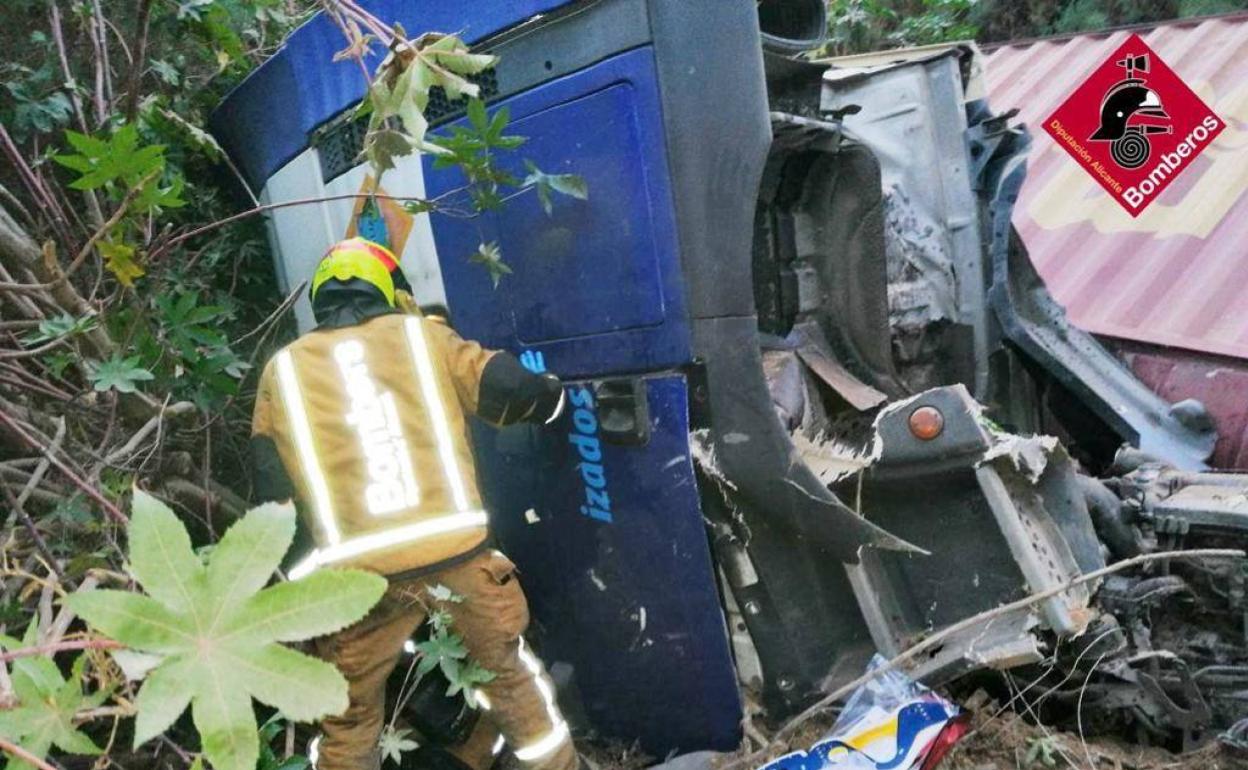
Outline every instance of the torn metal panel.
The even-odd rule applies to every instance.
[[[862,111],[845,117],[846,134],[867,146],[879,160],[884,203],[889,315],[900,370],[915,390],[959,380],[961,372],[951,373],[952,359],[945,340],[933,332],[941,324],[964,327],[969,335],[970,370],[965,374],[977,397],[987,393],[991,333],[986,301],[978,201],[972,188],[964,133],[967,127],[961,48],[952,48],[909,62],[877,67],[868,62],[835,59],[825,77],[821,108],[834,111],[858,104]]]
[[[975,468],[975,475],[996,519],[998,525],[1032,593],[1041,593],[1066,584],[1080,574],[1069,547],[1055,523],[1046,511],[1044,502],[1034,490],[1025,486],[1026,477],[1004,478],[999,464],[984,463]],[[1042,606],[1046,623],[1051,629],[1063,635],[1077,635],[1085,629],[1090,616],[1085,612],[1090,595],[1087,586],[1079,586],[1043,601]]]
[[[793,346],[798,356],[820,380],[856,409],[865,410],[880,406],[888,399],[885,394],[857,378],[841,364],[819,325],[809,320],[794,325],[787,339]]]
[[[1020,437],[987,428],[979,406],[961,385],[934,389],[883,408],[876,420],[877,448],[852,477],[843,477],[835,487],[843,496],[860,496],[863,511],[875,522],[933,553],[928,557],[872,552],[850,569],[850,581],[871,636],[881,650],[902,650],[929,633],[1026,595],[1052,589],[1102,564],[1094,529],[1071,461],[1055,440],[1048,437]],[[1082,632],[1093,615],[1089,607],[1093,587],[1080,585],[1041,603],[1034,612],[1018,612],[944,647],[937,657],[924,664],[923,673],[937,680],[981,666],[1007,667],[1022,661],[1034,661],[1039,654],[1038,629],[1072,637]],[[932,440],[918,440],[909,429],[909,415],[922,408],[937,409],[943,417],[943,430]]]

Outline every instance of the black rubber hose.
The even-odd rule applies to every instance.
[[[1080,475],[1079,481],[1096,533],[1105,544],[1116,559],[1126,559],[1141,554],[1142,550],[1137,531],[1123,517],[1121,500],[1097,479]]]

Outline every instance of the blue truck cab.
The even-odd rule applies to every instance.
[[[436,0],[378,0],[364,4],[373,15],[411,31],[458,31],[468,43],[501,56],[480,83],[490,108],[509,107],[511,132],[528,138],[513,163],[527,157],[549,173],[579,173],[588,184],[588,200],[558,198],[549,217],[530,194],[476,220],[417,216],[400,255],[419,302],[446,303],[458,332],[489,346],[531,354],[569,383],[570,434],[548,435],[525,429],[475,431],[495,535],[521,569],[545,658],[559,670],[569,670],[589,724],[606,735],[640,737],[648,751],[736,747],[741,713],[736,675],[704,522],[689,435],[709,406],[698,336],[753,335],[753,301],[749,271],[754,191],[770,138],[756,7],[754,0],[568,2],[564,0],[494,0],[469,4]],[[366,87],[355,63],[331,61],[344,42],[337,27],[320,15],[297,30],[280,50],[233,93],[213,116],[212,129],[264,203],[358,192],[365,172],[358,160],[360,129],[348,119]],[[282,281],[291,288],[308,277],[325,248],[351,228],[354,199],[273,211],[270,226]],[[433,170],[430,159],[411,157],[381,180],[387,193],[437,195],[462,183],[454,170]],[[467,256],[488,241],[497,241],[513,271],[498,288]],[[436,128],[462,119],[465,104],[433,99],[428,117]],[[306,329],[311,312],[302,302],[297,315]]]

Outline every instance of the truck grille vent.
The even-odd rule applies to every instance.
[[[327,183],[361,163],[359,158],[367,127],[367,119],[352,120],[348,119],[335,123],[319,132],[312,142],[318,151],[323,179]],[[452,121],[466,113],[467,99],[450,100],[441,86],[431,87],[425,116],[431,127]],[[497,76],[492,68],[467,78],[479,86],[481,97],[488,101],[498,94]]]

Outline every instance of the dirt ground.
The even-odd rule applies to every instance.
[[[1076,734],[1061,732],[1030,724],[1011,711],[994,717],[995,708],[980,708],[974,713],[971,732],[959,743],[941,765],[939,770],[1070,770],[1248,770],[1248,753],[1233,750],[1215,743],[1199,751],[1184,755],[1176,755],[1159,748],[1146,748],[1100,737],[1083,740]]]
[[[1144,747],[1105,737],[1090,737],[1085,740],[1078,735],[1029,723],[1013,711],[1002,711],[996,703],[985,697],[971,697],[972,729],[936,770],[1248,770],[1248,752],[1237,751],[1215,743],[1199,751],[1184,755],[1177,755],[1160,748]],[[658,762],[633,747],[617,743],[589,742],[578,746],[596,770],[641,770]],[[799,731],[790,744],[789,750],[805,749],[826,735],[836,718],[830,714],[814,720]],[[688,766],[709,768],[734,765],[744,754],[739,752],[714,757]]]

